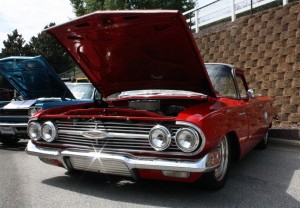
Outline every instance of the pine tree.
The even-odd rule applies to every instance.
[[[193,8],[195,5],[195,1],[193,0],[142,0],[144,1],[138,0],[70,0],[71,3],[73,7],[74,11],[77,16],[82,16],[82,15],[90,13],[97,10],[107,10],[128,9],[172,9],[179,10],[183,12]]]
[[[26,42],[25,41],[21,34],[18,33],[17,29],[15,29],[10,36],[10,34],[6,35],[8,36],[8,39],[5,41],[3,41],[4,48],[2,50],[0,54],[1,59],[2,58],[12,56],[27,56],[32,54],[32,52],[29,45],[24,43]]]
[[[75,67],[75,64],[71,58],[66,52],[64,48],[51,36],[45,32],[42,32],[37,35],[37,37],[32,37],[30,40],[29,44],[31,49],[34,53],[34,55],[42,55],[50,64],[56,71],[57,73],[61,73]],[[49,25],[45,26],[44,30],[45,29],[49,27],[51,27],[55,25],[55,23],[50,23]]]

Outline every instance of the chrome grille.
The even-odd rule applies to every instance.
[[[70,156],[70,161],[74,169],[90,171],[94,172],[98,172],[110,174],[120,175],[127,176],[131,176],[131,174],[127,166],[123,163],[119,161],[110,159],[102,159],[100,160],[87,157],[80,157],[72,156],[71,158]]]
[[[157,123],[128,123],[122,122],[80,121],[57,121],[58,134],[57,143],[61,143],[66,145],[79,146],[84,146],[91,147],[105,151],[134,152],[146,152],[157,153],[150,145],[148,141],[148,135],[150,131]],[[177,130],[180,128],[185,126],[176,125],[174,124],[160,124],[169,128],[171,132],[172,136],[172,142],[170,148],[163,153],[177,153],[181,154],[183,152],[176,146],[174,138]],[[108,138],[98,139],[90,139],[83,136],[82,133],[86,131],[90,131],[92,130],[104,131],[110,135]]]

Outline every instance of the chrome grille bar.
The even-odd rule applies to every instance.
[[[103,150],[104,151],[135,152],[142,152],[157,153],[150,145],[148,141],[148,137],[150,130],[157,124],[155,123],[151,124],[147,123],[134,123],[114,122],[92,121],[57,121],[58,135],[56,142],[66,145],[70,145],[90,147]],[[163,153],[176,154],[182,154],[182,151],[176,146],[174,138],[177,130],[185,126],[181,125],[169,124],[162,124],[167,126],[171,130],[172,139],[171,146]],[[106,132],[106,138],[102,139],[95,139],[87,138],[83,136],[83,132],[90,131],[94,130]]]
[[[72,156],[74,157],[70,157],[70,161],[74,169],[85,170],[89,170],[89,171],[105,173],[120,175],[127,176],[131,176],[131,174],[127,166],[123,163],[118,161],[107,159],[95,160],[91,160],[91,158],[80,157]]]

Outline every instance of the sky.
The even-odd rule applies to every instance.
[[[203,6],[212,2],[217,1],[215,0],[196,0],[196,5],[201,6]]]
[[[26,40],[27,44],[31,38],[31,37],[35,36],[42,31],[45,26],[54,21],[57,24],[65,22],[71,19],[76,18],[69,0],[0,0],[0,49],[3,48],[3,41],[8,39],[8,34],[12,34],[12,30],[13,32],[16,28],[21,35]]]
[[[35,36],[42,31],[44,27],[52,22],[59,24],[75,18],[72,7],[69,0],[0,0],[0,49],[4,48],[3,47],[3,41],[6,41],[8,38],[7,34],[11,34],[17,28],[19,35],[20,33],[27,43],[30,41],[31,37]],[[213,1],[215,0],[197,0],[198,5],[202,5]]]

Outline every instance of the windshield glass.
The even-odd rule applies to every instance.
[[[93,97],[94,88],[92,84],[90,83],[66,83],[67,86],[70,90],[76,99],[92,99]]]
[[[177,90],[166,90],[154,89],[151,89],[147,90],[141,90],[125,91],[120,93],[116,93],[108,97],[107,99],[122,98],[130,96],[142,96],[153,95],[172,96],[203,96],[203,94],[194,92]]]
[[[212,84],[217,94],[227,97],[236,98],[237,94],[232,73],[232,68],[226,65],[218,64],[205,64],[206,68]]]

